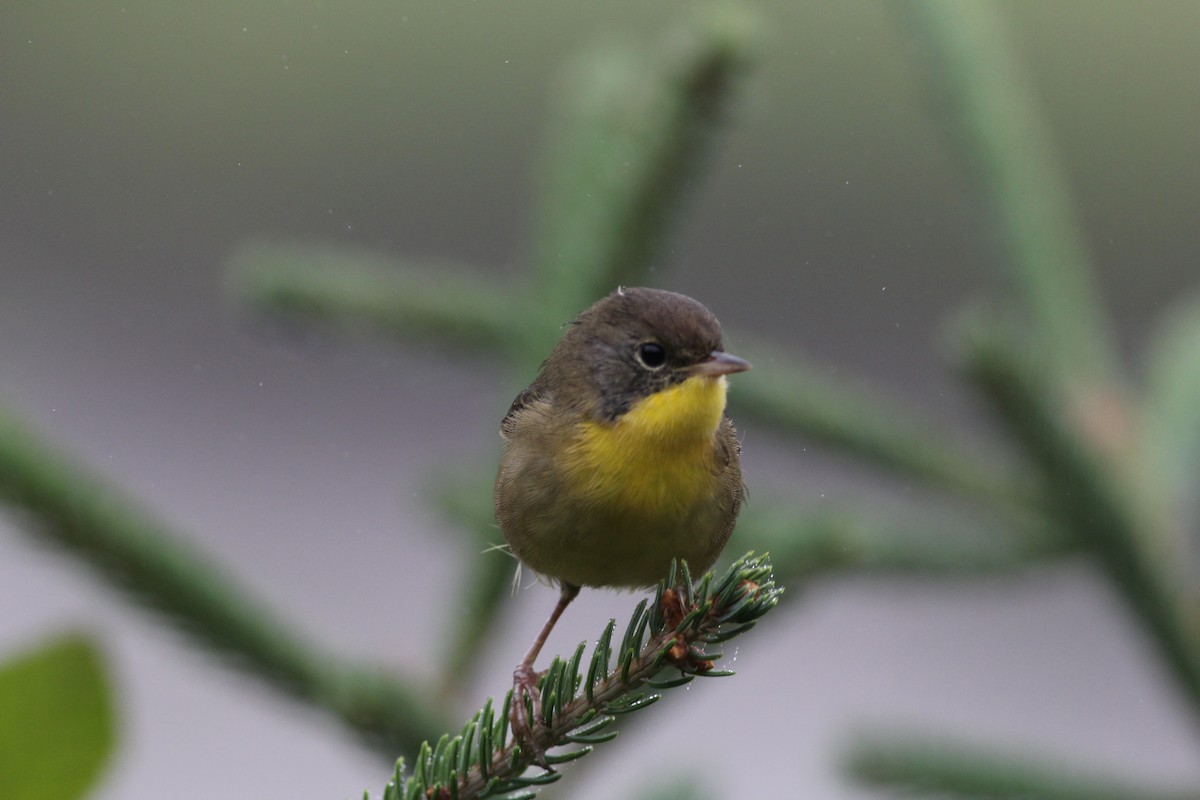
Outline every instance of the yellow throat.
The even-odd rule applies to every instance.
[[[583,498],[611,510],[667,520],[680,516],[713,492],[716,434],[726,405],[726,376],[695,376],[640,400],[613,423],[585,422],[580,427],[576,439],[566,454],[565,465],[573,476],[572,484],[582,489]]]

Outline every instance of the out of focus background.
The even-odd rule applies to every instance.
[[[498,456],[497,425],[523,378],[486,356],[463,357],[447,347],[265,324],[229,291],[228,260],[247,241],[264,238],[345,245],[515,282],[526,270],[542,159],[563,70],[584,50],[614,40],[645,48],[693,8],[685,2],[339,4],[278,2],[6,4],[0,22],[0,404],[126,491],[304,631],[340,652],[430,678],[467,560],[485,558],[429,502],[436,476]],[[998,292],[997,250],[925,83],[906,4],[758,2],[763,36],[715,148],[653,273],[655,284],[700,298],[732,329],[813,361],[936,424],[979,430],[988,417],[947,366],[943,327],[963,303]],[[1012,575],[932,580],[865,574],[810,583],[730,654],[739,677],[696,685],[633,719],[568,794],[593,798],[683,770],[699,775],[717,796],[878,797],[840,777],[837,753],[854,732],[875,726],[947,733],[1167,785],[1200,782],[1196,724],[1132,618],[1092,566],[1071,559]],[[1200,4],[1075,2],[1007,2],[1000,9],[1063,166],[1125,365],[1136,378],[1156,318],[1196,285],[1200,248],[1197,154],[1200,150]],[[17,516],[0,516],[0,660],[68,628],[97,638],[118,691],[119,744],[95,796],[104,800],[174,797],[349,797],[382,787],[391,767],[336,724],[202,655],[69,559],[26,535]],[[815,507],[881,504],[920,491],[749,422],[740,424],[751,499],[785,495]],[[446,701],[450,719],[467,718],[486,696],[500,694],[556,593],[537,584],[520,589],[501,634],[481,653],[470,690]],[[547,651],[563,652],[628,612],[630,596],[586,591],[557,629]]]

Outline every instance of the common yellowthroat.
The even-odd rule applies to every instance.
[[[648,288],[620,288],[581,313],[546,359],[533,383],[516,397],[500,427],[507,446],[501,460],[494,493],[496,518],[512,552],[530,569],[559,583],[560,601],[514,674],[514,732],[528,734],[522,692],[531,692],[536,682],[533,663],[555,623],[582,586],[635,588],[653,585],[666,576],[672,559],[686,559],[693,572],[709,570],[728,540],[745,495],[740,466],[740,446],[726,413],[726,375],[750,369],[749,363],[723,351],[722,332],[716,317],[700,303],[681,294]]]

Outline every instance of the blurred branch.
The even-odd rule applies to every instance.
[[[1046,498],[1063,529],[1095,557],[1147,627],[1195,708],[1200,708],[1200,609],[1189,603],[1190,595],[1178,593],[1167,559],[1177,549],[1162,541],[1166,532],[1155,528],[1127,474],[1118,465],[1105,459],[1103,450],[1084,440],[1071,423],[1067,403],[1054,380],[1037,363],[1023,339],[998,325],[977,322],[968,329],[965,342],[968,374],[992,404],[1012,435],[1025,449],[1043,481]]]
[[[765,343],[730,337],[746,344],[738,351],[761,366],[739,378],[729,397],[734,409],[785,431],[850,454],[906,476],[1000,508],[1030,511],[1036,498],[1031,483],[1013,477],[1016,470],[997,453],[980,456],[981,445],[960,443],[943,431],[914,419],[900,408],[881,399],[877,393],[836,381],[822,370],[794,358]]]
[[[369,668],[345,663],[317,649],[282,621],[270,614],[238,584],[187,545],[184,540],[83,467],[69,461],[0,410],[0,501],[18,511],[31,534],[77,553],[104,579],[160,613],[195,641],[228,657],[231,663],[261,675],[270,685],[332,712],[355,730],[389,750],[413,747],[440,724],[441,715],[415,690]]]
[[[1013,572],[1074,551],[1069,543],[1047,531],[1032,527],[1025,533],[996,525],[991,530],[983,520],[973,519],[956,524],[946,519],[925,515],[910,520],[874,519],[860,511],[845,509],[814,511],[810,504],[754,501],[742,512],[736,535],[740,541],[771,553],[779,582],[787,585],[834,573],[895,573],[918,576],[975,575]]]
[[[482,276],[449,266],[419,265],[355,248],[260,241],[241,246],[230,259],[227,270],[235,294],[255,308],[308,321],[379,330],[407,338],[421,336],[463,345],[492,348],[512,342],[512,302],[506,298],[510,290]]]
[[[458,599],[462,610],[452,631],[447,634],[448,646],[439,671],[443,692],[450,694],[466,683],[471,669],[477,665],[477,655],[512,593],[512,582],[518,563],[508,550],[495,520],[492,502],[493,472],[470,471],[462,476],[440,476],[433,493],[442,512],[459,523],[468,534],[467,541],[472,550],[464,568],[468,571],[462,582],[466,595]]]
[[[534,279],[524,287],[502,286],[468,270],[425,267],[347,248],[257,244],[239,250],[229,267],[235,292],[259,309],[323,321],[365,326],[405,337],[432,336],[462,344],[514,351],[525,364],[536,367],[560,333],[559,327],[618,284],[644,283],[684,193],[722,120],[738,74],[750,63],[756,17],[748,10],[730,5],[705,12],[667,37],[653,59],[616,47],[578,64],[560,93],[561,109],[542,181],[540,222],[535,233]]]
[[[682,209],[682,196],[703,164],[715,132],[720,129],[737,77],[751,63],[759,20],[749,9],[730,4],[700,12],[694,21],[675,30],[649,56],[614,48],[577,64],[559,93],[560,111],[551,132],[549,153],[540,184],[538,225],[534,233],[534,283],[531,291],[540,305],[531,311],[550,312],[553,325],[535,333],[532,342],[539,360],[557,337],[557,327],[618,285],[644,284],[673,218]]]
[[[732,87],[751,59],[756,25],[748,11],[732,6],[715,9],[671,35],[655,60],[615,48],[579,63],[559,92],[561,106],[541,187],[541,222],[536,231],[534,282],[528,291],[507,289],[470,272],[435,273],[378,257],[330,249],[249,247],[235,259],[244,292],[262,309],[361,323],[400,335],[431,334],[477,346],[514,348],[519,362],[536,365],[559,335],[560,325],[619,283],[643,283],[690,179],[694,175],[732,97]],[[772,367],[748,374],[731,397],[734,406],[789,432],[852,453],[884,467],[982,502],[1027,512],[1033,492],[997,455],[975,456],[977,446],[959,442],[890,405],[765,345],[754,345],[746,353]]]
[[[1199,789],[1173,791],[1136,786],[1110,776],[1085,773],[1081,770],[1065,767],[1057,759],[1054,764],[965,747],[956,741],[914,741],[913,734],[901,734],[894,737],[874,736],[854,744],[845,758],[844,769],[856,779],[901,797],[925,796],[977,800],[1197,800]]]
[[[513,312],[529,299],[504,296],[510,291],[476,273],[463,270],[438,274],[387,257],[346,249],[257,243],[238,250],[229,267],[244,298],[261,310],[341,325],[363,327],[408,340],[419,335],[480,348],[506,350],[519,358],[531,348],[517,345],[528,337],[526,314]],[[980,447],[962,444],[859,388],[835,382],[827,373],[760,342],[747,344],[743,352],[765,367],[741,377],[730,399],[736,410],[801,437],[857,455],[875,464],[980,501],[1005,507],[1028,507],[1033,494],[1029,485],[1012,477],[1013,472],[996,453],[985,459],[971,454]],[[559,327],[545,323],[541,336],[558,335]]]
[[[1181,575],[1188,584],[1200,587],[1200,298],[1192,297],[1175,308],[1161,324],[1150,349],[1144,400],[1140,421],[1139,453],[1145,487],[1168,510],[1169,520],[1183,549],[1178,553]]]
[[[927,57],[924,75],[957,147],[961,162],[972,175],[1003,256],[1037,333],[1030,338],[1047,356],[1068,387],[1077,379],[1085,385],[1112,382],[1115,370],[1113,350],[1067,180],[1037,102],[1034,91],[1007,36],[1002,3],[920,0],[902,7],[910,14],[921,46],[917,50]]]

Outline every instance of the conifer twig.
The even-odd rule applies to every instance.
[[[783,590],[772,580],[770,559],[750,553],[735,562],[718,578],[711,572],[696,584],[683,564],[661,584],[652,603],[639,602],[619,642],[613,638],[617,622],[611,619],[585,663],[586,643],[581,643],[569,659],[555,658],[539,682],[541,715],[535,715],[532,702],[527,698],[533,739],[543,752],[561,745],[578,745],[573,751],[546,756],[552,766],[587,756],[596,745],[615,738],[617,731],[607,729],[616,717],[645,708],[661,697],[657,692],[684,685],[698,676],[728,676],[732,671],[714,669],[712,661],[720,656],[704,647],[729,640],[753,627],[756,621],[776,605]],[[436,744],[423,743],[409,776],[400,760],[382,800],[421,800],[425,798],[457,798],[461,800],[505,794],[507,800],[532,797],[537,787],[557,781],[562,774],[552,771],[526,776],[536,757],[511,738],[508,723],[512,691],[498,709],[490,699],[457,736],[443,735]],[[677,678],[658,678],[668,666],[680,670]]]

